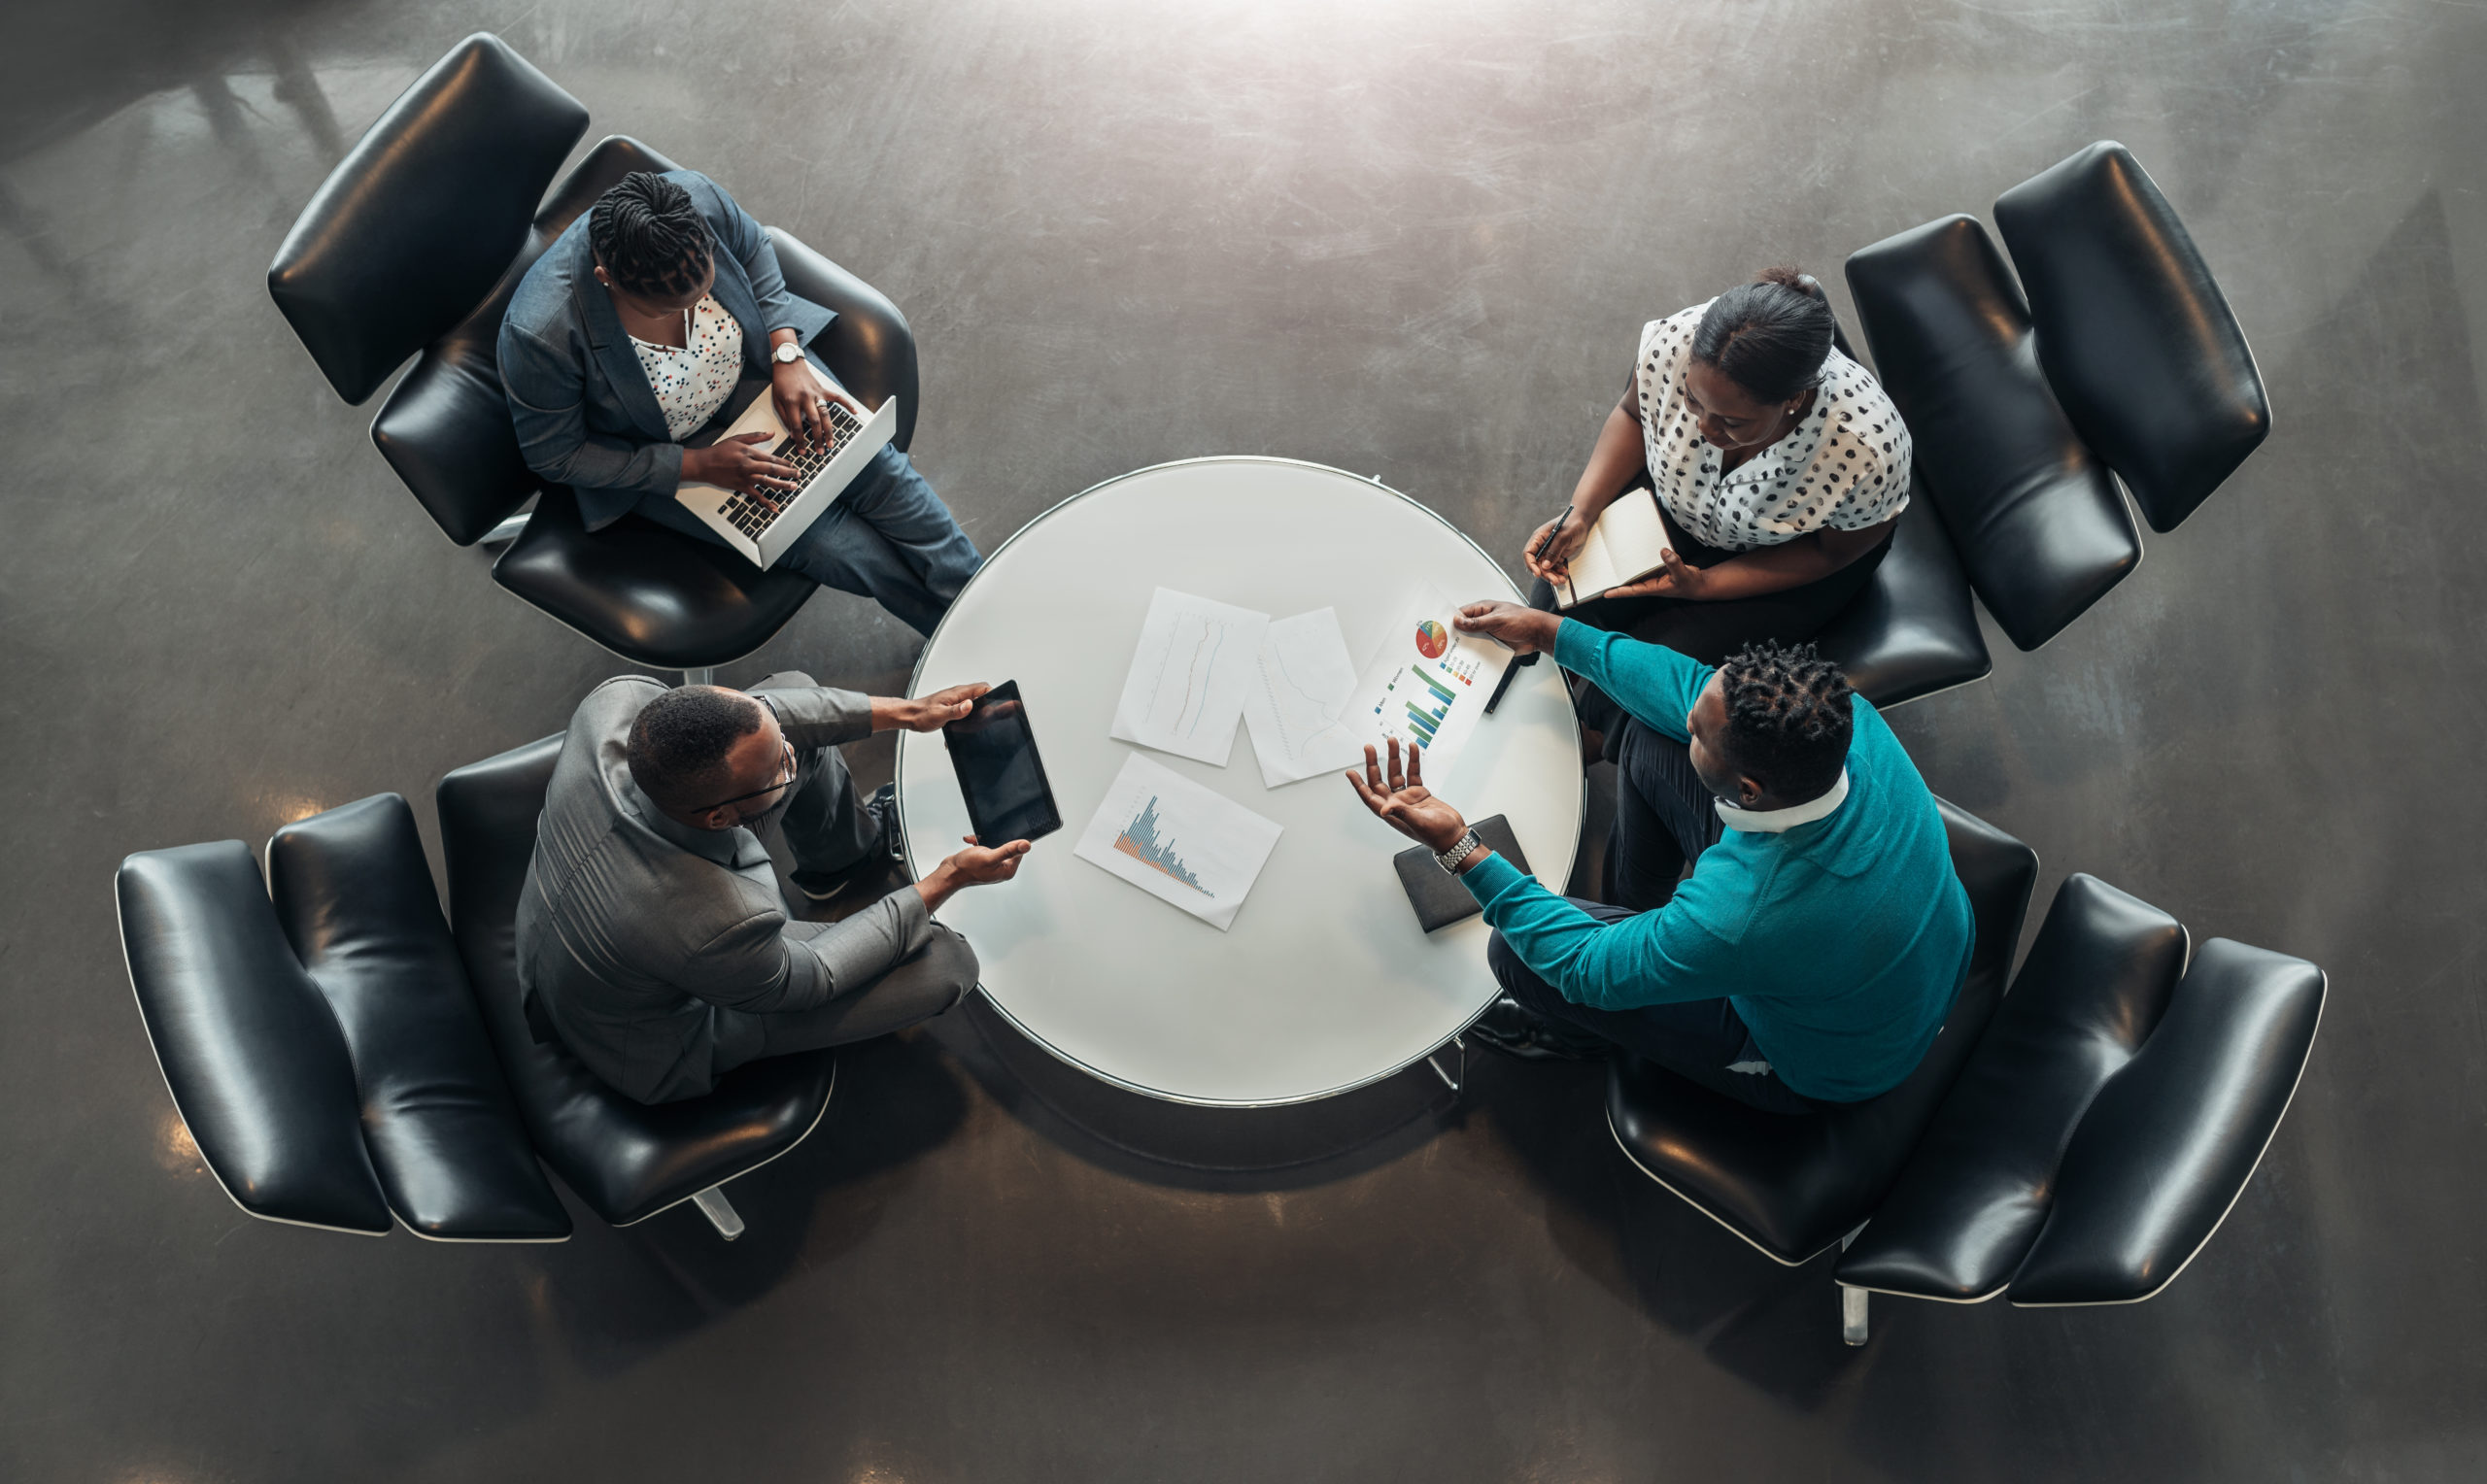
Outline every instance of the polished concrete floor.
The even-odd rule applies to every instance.
[[[9,842],[0,863],[0,1478],[118,1484],[328,1480],[2451,1480],[2487,1475],[2481,1015],[2487,506],[2481,476],[2487,232],[2480,161],[2487,13],[2446,0],[2004,3],[1531,0],[859,0],[26,2],[0,16],[0,622]],[[695,164],[895,296],[923,345],[922,465],[988,549],[1047,504],[1115,472],[1191,454],[1273,452],[1380,475],[1508,555],[1566,491],[1644,322],[1778,260],[1837,277],[1846,252],[1994,194],[2095,137],[2129,142],[2189,220],[2262,356],[2278,430],[2228,488],[2070,633],[1895,720],[1935,788],[2033,843],[2048,875],[2091,870],[2216,933],[2307,956],[2332,973],[2330,1012],[2300,1097],[2249,1192],[2200,1260],[2149,1305],[2059,1313],[1878,1302],[1870,1347],[1841,1348],[1827,1266],[1780,1270],[1636,1174],[1607,1141],[1591,1069],[1482,1063],[1460,1098],[1415,1082],[1242,1130],[1120,1106],[971,1013],[852,1056],[828,1128],[734,1191],[753,1233],[729,1249],[689,1211],[544,1249],[334,1237],[245,1219],[198,1164],[148,1053],[118,955],[108,879],[126,851],[234,835],[385,789],[419,800],[451,766],[553,730],[613,659],[503,594],[407,498],[270,307],[260,277],[287,224],[347,143],[430,60],[474,28],[497,30],[622,131]],[[914,637],[858,601],[826,592],[731,681],[792,662],[859,688],[903,685]]]

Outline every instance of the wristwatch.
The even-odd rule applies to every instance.
[[[803,352],[800,344],[792,342],[778,344],[774,349],[772,358],[775,363],[782,365],[795,363],[803,359]]]
[[[1448,873],[1455,874],[1460,864],[1484,844],[1480,835],[1472,826],[1449,851],[1436,854],[1435,859],[1439,866]]]

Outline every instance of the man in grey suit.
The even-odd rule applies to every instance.
[[[727,1070],[758,1058],[840,1044],[896,1030],[949,1009],[977,982],[973,951],[930,915],[964,887],[1010,879],[1029,843],[969,844],[924,877],[832,925],[794,920],[758,832],[778,824],[794,859],[797,888],[818,901],[881,881],[896,827],[887,793],[860,803],[835,745],[897,726],[928,732],[965,715],[987,686],[959,686],[919,700],[869,697],[784,673],[746,692],[628,676],[603,683],[577,708],[551,780],[516,922],[520,983],[564,1043],[604,1082],[652,1104],[705,1094]]]

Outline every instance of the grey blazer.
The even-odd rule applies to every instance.
[[[757,1055],[765,1028],[754,1017],[811,1009],[869,984],[932,939],[932,923],[918,892],[903,890],[834,925],[793,921],[763,843],[747,828],[702,832],[669,820],[640,792],[629,773],[626,743],[634,718],[664,687],[647,677],[626,676],[599,685],[576,710],[551,779],[516,921],[518,976],[570,1048],[603,1081],[640,1101],[659,1102],[707,1090],[721,1062],[730,1066]],[[762,691],[799,755],[869,734],[869,697],[830,688]]]
[[[575,490],[587,528],[599,529],[627,513],[643,494],[671,494],[679,488],[683,447],[675,443],[607,290],[594,279],[595,255],[587,234],[592,213],[575,220],[529,269],[513,296],[497,339],[497,365],[523,455],[534,474]],[[712,236],[717,275],[712,293],[740,325],[747,373],[767,375],[770,332],[791,326],[806,346],[834,321],[835,313],[788,291],[772,246],[764,228],[715,184],[695,171],[675,171],[664,177],[686,187]]]

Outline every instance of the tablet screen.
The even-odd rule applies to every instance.
[[[979,843],[991,847],[1021,839],[1032,840],[1062,827],[1016,683],[1005,682],[979,699],[969,716],[944,727],[945,739]]]

